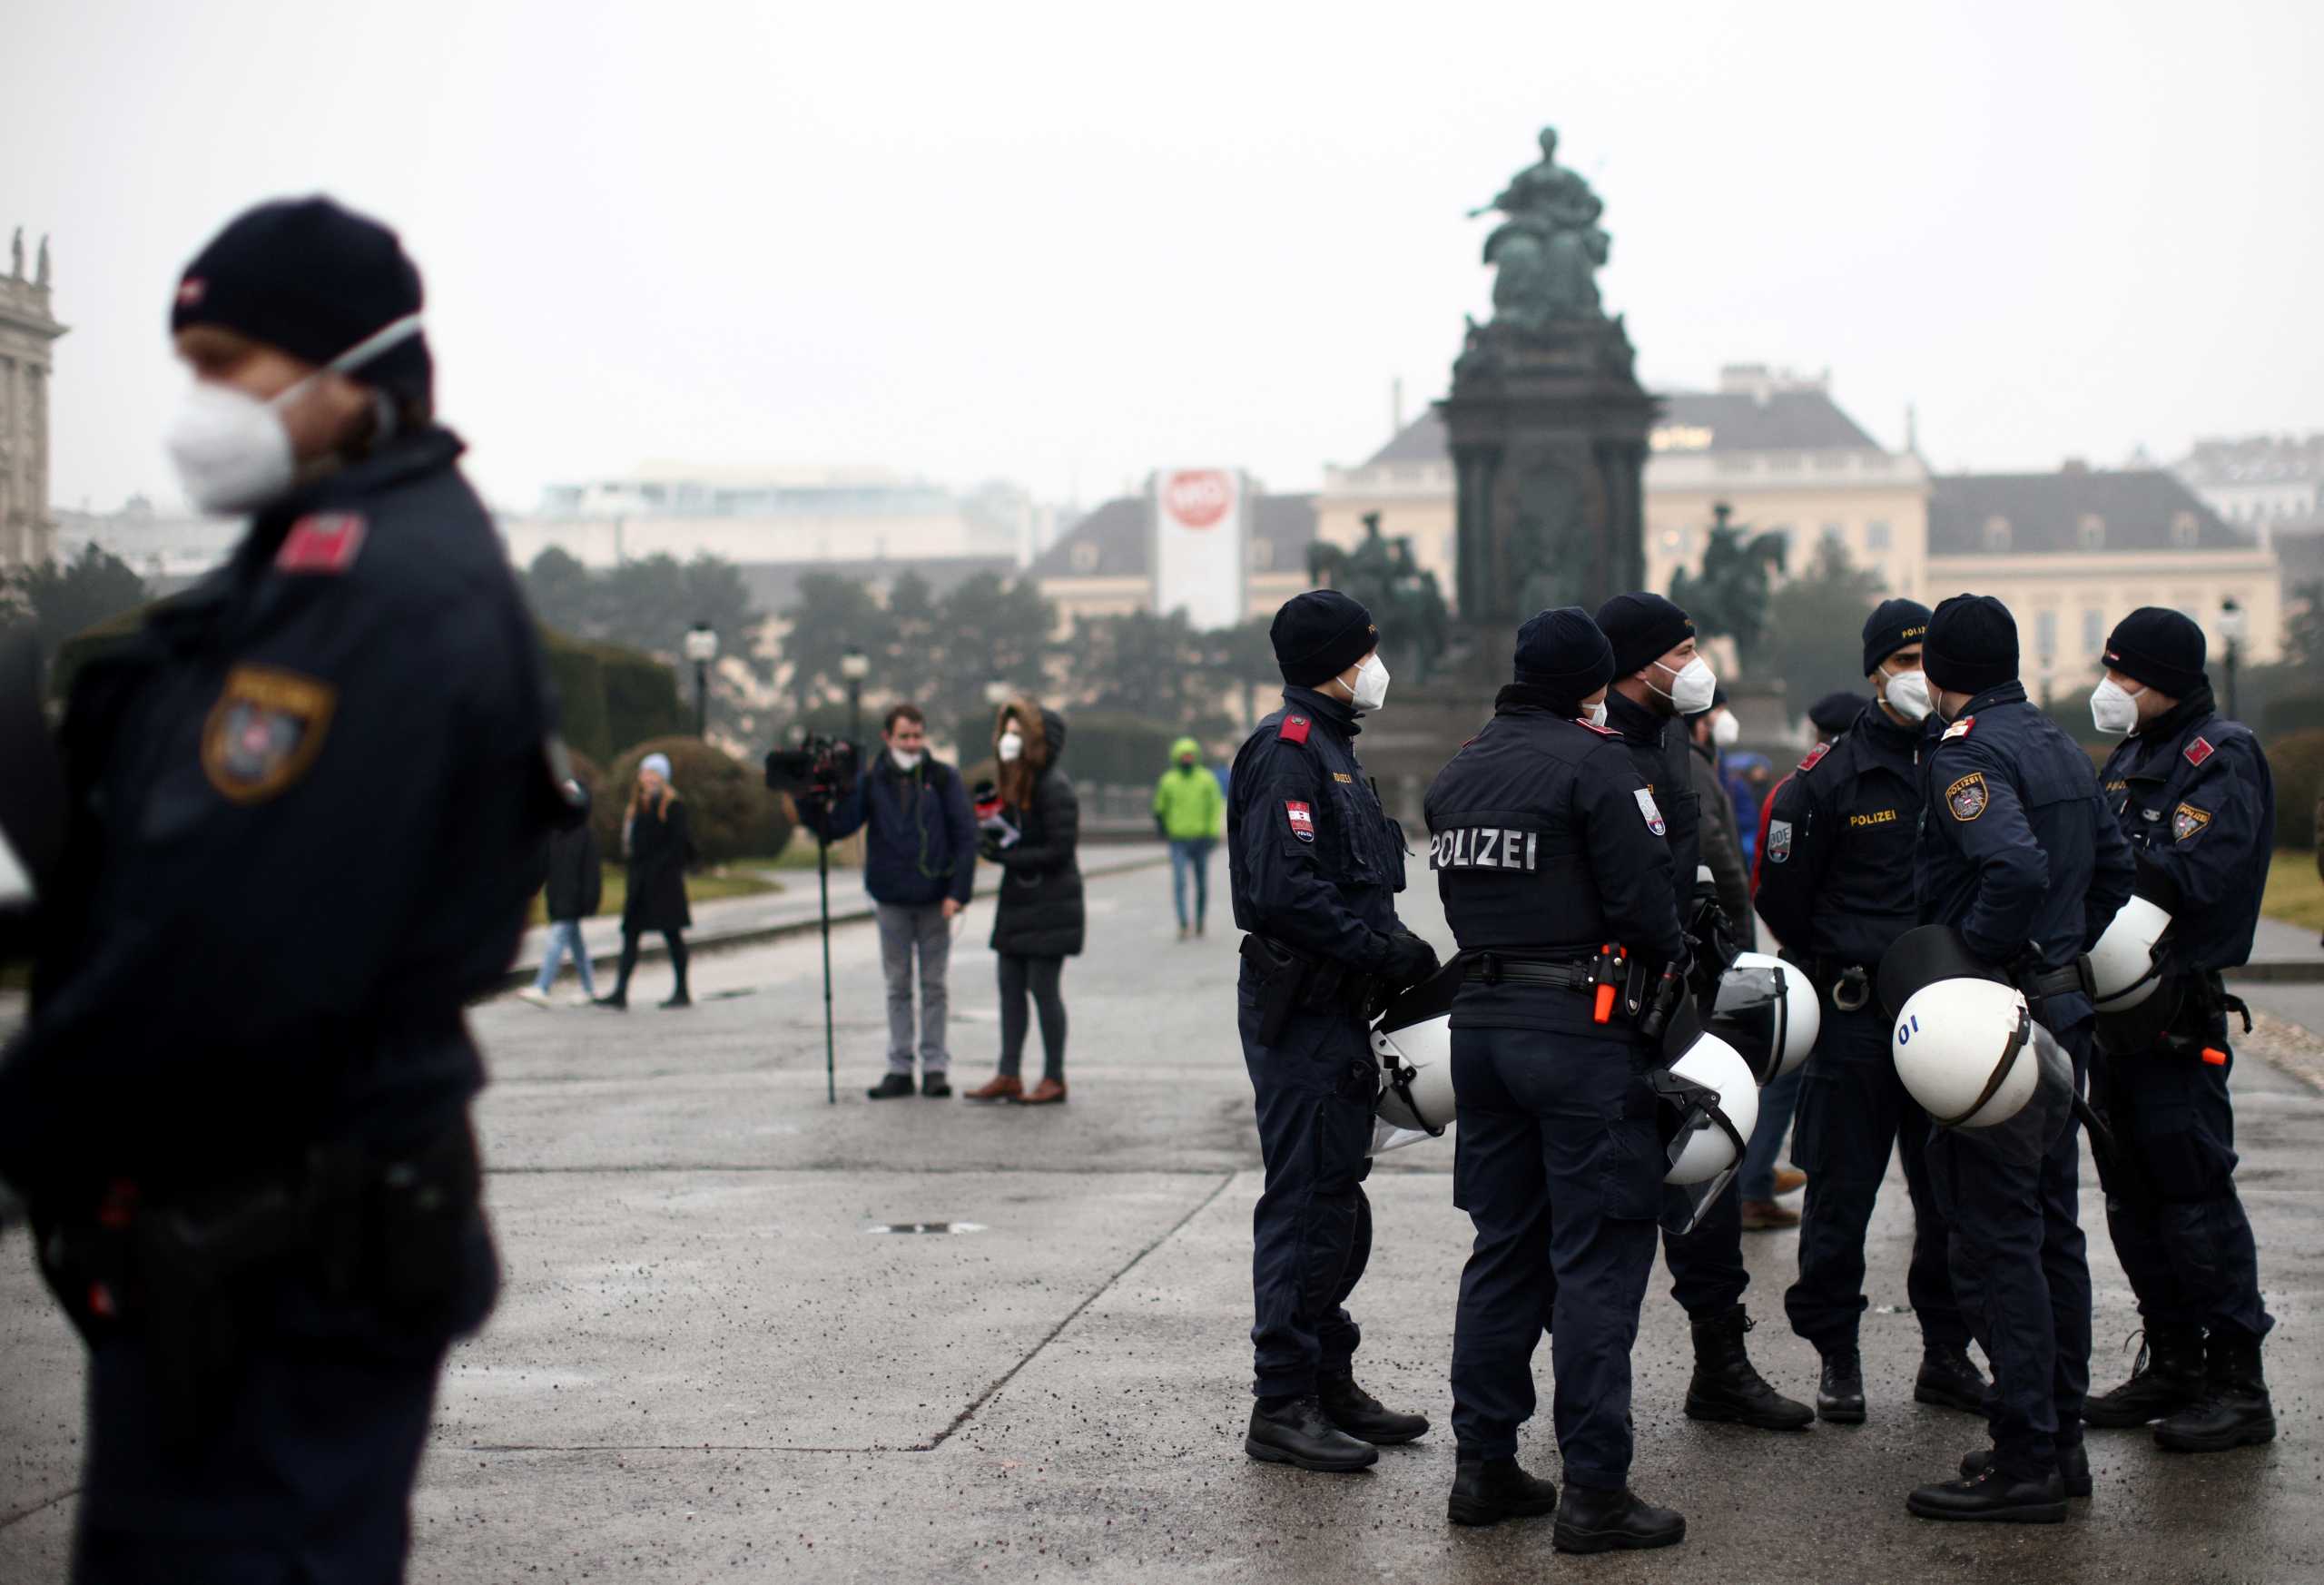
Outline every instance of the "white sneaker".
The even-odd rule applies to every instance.
[[[528,986],[517,992],[519,999],[538,1007],[547,1008],[552,1004],[549,995],[535,986]]]
[[[595,998],[586,992],[575,992],[567,998],[566,1005],[571,1008],[586,1008],[594,1005]]]

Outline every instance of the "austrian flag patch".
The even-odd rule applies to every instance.
[[[292,523],[275,558],[276,569],[288,573],[342,574],[352,566],[361,547],[367,530],[366,517],[357,513],[310,514]]]
[[[1315,829],[1311,805],[1305,802],[1286,801],[1285,805],[1288,825],[1293,834],[1302,842],[1312,843],[1315,840]]]

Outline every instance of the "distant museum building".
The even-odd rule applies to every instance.
[[[49,508],[49,381],[53,367],[51,345],[67,331],[51,312],[51,273],[46,239],[41,241],[35,270],[27,277],[22,229],[12,238],[7,272],[0,277],[0,572],[48,561],[54,554],[55,526]]]

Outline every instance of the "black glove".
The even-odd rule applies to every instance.
[[[1159,812],[1154,815],[1154,823],[1157,837],[1167,842],[1169,840],[1169,833],[1164,818]]]
[[[1401,930],[1389,937],[1389,956],[1382,976],[1400,988],[1418,983],[1435,974],[1442,965],[1437,954],[1430,943],[1412,931]]]

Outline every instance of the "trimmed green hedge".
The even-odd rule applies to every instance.
[[[601,762],[611,755],[613,748],[607,719],[602,661],[593,647],[576,642],[547,627],[539,628],[547,671],[557,695],[560,733],[570,749]]]
[[[795,822],[788,802],[764,787],[763,771],[690,735],[660,737],[635,744],[608,765],[601,787],[593,788],[592,821],[608,861],[619,861],[621,829],[640,762],[650,753],[665,753],[672,763],[672,781],[689,807],[693,838],[704,862],[718,863],[743,857],[778,854],[787,846]]]
[[[2274,783],[2275,806],[2275,844],[2280,848],[2309,849],[2317,845],[2316,813],[2319,790],[2324,790],[2324,729],[2292,733],[2268,745],[2267,752]]]

